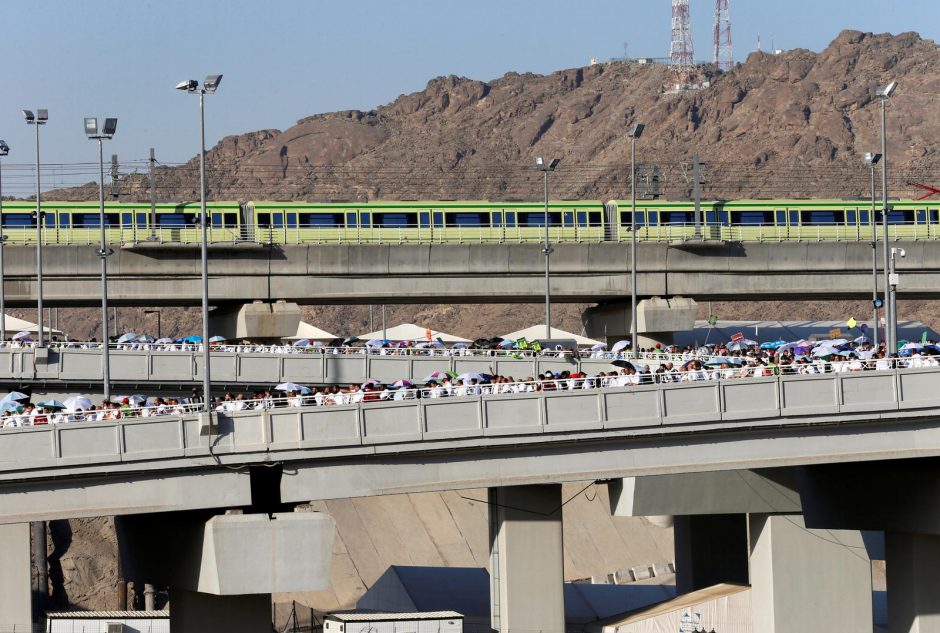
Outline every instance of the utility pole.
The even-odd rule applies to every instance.
[[[111,179],[111,190],[110,195],[116,199],[120,194],[120,188],[118,174],[118,154],[112,154],[109,175]]]
[[[694,207],[694,227],[695,237],[702,237],[701,186],[701,168],[699,154],[693,154],[693,177]]]
[[[149,224],[152,236],[156,234],[156,203],[157,199],[155,165],[156,163],[155,152],[154,148],[150,148],[149,163],[149,182],[151,198],[151,202],[150,219]]]

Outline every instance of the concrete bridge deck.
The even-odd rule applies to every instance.
[[[540,302],[544,296],[544,257],[538,244],[456,244],[264,246],[214,245],[210,250],[210,299],[214,305],[283,300],[304,304],[376,303],[473,303]],[[691,243],[673,244],[639,243],[637,291],[640,297],[683,296],[701,300],[742,300],[836,298],[864,299],[871,296],[871,245],[865,242],[729,243]],[[120,248],[109,260],[110,303],[117,306],[198,305],[201,300],[199,249],[155,245]],[[564,302],[610,302],[630,296],[630,245],[617,243],[554,244],[551,260],[553,299]],[[49,245],[44,250],[44,298],[47,306],[93,306],[100,303],[100,261],[95,247]],[[940,296],[940,241],[893,242],[907,251],[907,257],[897,263],[903,279],[898,291],[903,298],[935,298]],[[35,303],[35,252],[31,247],[5,247],[6,302],[9,307],[28,307]]]
[[[283,503],[414,492],[627,477],[631,476],[934,456],[940,455],[940,369],[911,370],[779,377],[588,391],[503,395],[245,412],[219,416],[210,436],[206,414],[181,417],[164,416],[116,423],[78,423],[0,431],[0,522],[251,505],[251,472],[266,467],[280,468],[279,497]]]

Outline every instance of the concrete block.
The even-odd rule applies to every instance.
[[[680,297],[666,299],[655,297],[651,299],[640,301],[637,306],[637,333],[667,333],[693,330],[697,308],[696,302],[692,299]]]
[[[651,578],[652,574],[649,566],[647,565],[634,566],[636,567],[631,568],[631,574],[635,580],[643,580]]]
[[[0,525],[0,631],[31,631],[32,618],[31,563],[30,523]]]
[[[256,301],[236,307],[226,307],[218,308],[210,313],[210,331],[212,335],[220,335],[232,340],[249,339],[255,340],[278,339],[295,335],[301,318],[300,307],[295,303],[280,301],[269,303]]]

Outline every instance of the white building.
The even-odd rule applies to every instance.
[[[170,629],[169,616],[169,611],[89,611],[83,612],[72,611],[68,612],[50,612],[46,614],[46,633],[169,633]]]
[[[361,611],[332,612],[324,618],[324,633],[463,633],[463,615],[453,611],[398,613],[388,613]]]

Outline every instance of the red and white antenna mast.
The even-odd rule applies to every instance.
[[[733,68],[733,57],[731,24],[729,6],[731,0],[716,0],[714,18],[714,38],[713,61],[716,67],[720,70],[726,72]]]
[[[692,87],[696,82],[694,55],[689,7],[690,0],[672,0],[672,32],[670,52],[670,67],[676,76],[677,89],[687,89]]]

